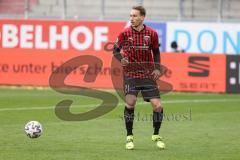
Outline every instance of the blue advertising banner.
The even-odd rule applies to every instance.
[[[228,54],[235,55],[240,54],[240,23],[210,23],[190,22],[168,22],[167,25],[167,36],[166,34],[167,40],[167,46],[166,51],[168,52],[172,51],[169,44],[173,41],[176,41],[181,48],[187,52],[194,53],[199,53],[222,54]]]
[[[161,52],[165,52],[166,50],[166,23],[154,22],[146,22],[145,24],[149,26],[155,30],[157,31],[159,38],[159,42],[161,46],[160,45],[160,50]]]

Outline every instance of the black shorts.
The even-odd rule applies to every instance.
[[[129,94],[131,95],[135,95],[137,98],[137,96],[140,91],[142,95],[144,100],[145,101],[149,102],[151,98],[160,98],[159,90],[157,85],[155,81],[151,79],[145,78],[133,78],[125,77],[124,80],[124,91],[125,95]]]

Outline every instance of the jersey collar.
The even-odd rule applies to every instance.
[[[131,26],[132,30],[136,32],[140,32],[139,33],[145,30],[146,29],[146,25],[144,23],[143,25],[143,29],[139,31],[138,31]]]

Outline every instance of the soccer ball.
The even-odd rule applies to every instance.
[[[32,138],[36,138],[40,137],[43,131],[42,125],[37,121],[32,121],[28,122],[25,126],[25,132],[28,137]]]

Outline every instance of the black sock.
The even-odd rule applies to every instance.
[[[153,125],[154,131],[154,135],[158,135],[159,133],[159,132],[161,125],[163,117],[163,107],[161,111],[162,112],[154,112],[153,110],[153,118],[152,116],[153,120]]]
[[[125,124],[127,132],[127,136],[129,135],[133,135],[132,131],[133,129],[134,114],[134,108],[132,109],[130,109],[126,107],[125,106],[124,113]]]

